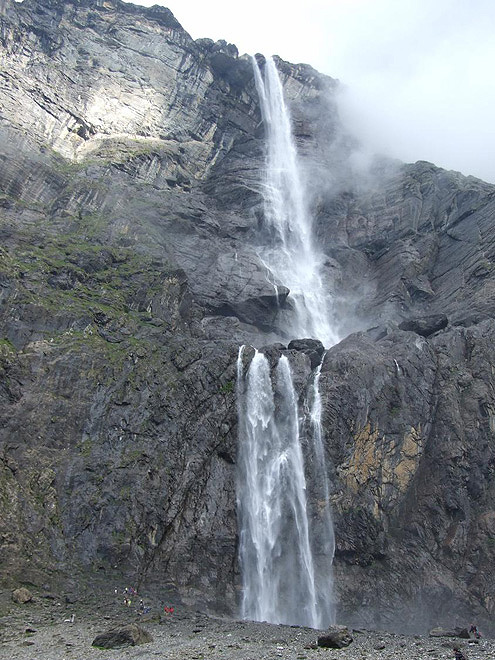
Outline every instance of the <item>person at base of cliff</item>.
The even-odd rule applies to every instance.
[[[462,653],[458,647],[453,647],[454,655],[455,660],[467,660],[466,656]]]
[[[481,638],[481,634],[478,630],[476,625],[472,624],[469,630],[469,634],[473,634],[476,639],[480,639]]]

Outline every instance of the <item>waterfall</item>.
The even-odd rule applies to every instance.
[[[305,191],[300,173],[301,169],[291,129],[290,116],[284,100],[282,86],[273,58],[266,58],[263,78],[257,62],[253,57],[253,68],[266,135],[267,152],[266,157],[266,167],[263,185],[264,217],[268,232],[267,243],[261,250],[260,257],[267,268],[280,283],[289,288],[294,308],[294,317],[287,321],[287,327],[283,329],[288,336],[318,338],[326,346],[334,345],[339,340],[332,325],[330,300],[322,279],[323,256],[315,246],[312,230],[312,219],[307,206]]]
[[[332,584],[332,564],[334,552],[334,539],[321,424],[322,404],[319,388],[321,365],[311,376],[305,401],[305,414],[301,414],[288,358],[283,353],[273,368],[262,352],[255,351],[248,369],[243,370],[245,349],[240,347],[237,365],[237,390],[239,434],[237,501],[239,529],[239,560],[242,579],[241,616],[246,619],[324,628],[335,620]],[[273,59],[266,59],[263,78],[254,57],[253,66],[267,138],[266,172],[263,188],[266,242],[259,255],[275,281],[290,288],[293,316],[285,315],[284,333],[288,336],[320,339],[326,347],[337,343],[337,336],[332,327],[331,306],[321,276],[323,260],[314,243],[311,218],[307,206],[288,112],[283,97],[282,87]]]
[[[321,400],[318,388],[320,368],[316,370],[310,390],[309,427],[310,432],[306,442],[307,462],[311,467],[311,481],[306,480],[304,459],[301,446],[297,396],[294,390],[290,365],[286,356],[282,355],[272,374],[268,360],[263,353],[256,351],[245,374],[243,367],[244,346],[240,348],[237,365],[237,390],[239,415],[238,489],[239,557],[242,580],[241,616],[246,619],[323,628],[334,622],[332,567],[334,540],[321,429]]]
[[[310,407],[309,411],[310,433],[310,439],[308,457],[311,475],[311,487],[312,497],[308,514],[313,523],[312,528],[312,549],[315,567],[317,590],[317,599],[320,623],[335,623],[335,608],[333,598],[333,581],[332,566],[335,550],[335,541],[330,499],[329,481],[327,476],[321,419],[322,415],[322,402],[319,387],[322,362],[314,372],[314,377],[310,392]]]
[[[315,576],[306,510],[306,485],[300,441],[296,399],[288,360],[285,356],[281,357],[275,370],[276,391],[279,401],[276,407],[268,360],[262,353],[256,352],[248,371],[245,395],[245,414],[240,416],[243,422],[239,452],[240,473],[246,477],[238,486],[238,506],[240,529],[240,548],[239,552],[243,582],[243,595],[241,610],[243,618],[276,623],[296,624],[318,627]],[[239,354],[238,370],[242,375],[242,353]]]

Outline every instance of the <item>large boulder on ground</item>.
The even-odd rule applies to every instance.
[[[152,642],[154,638],[145,630],[136,624],[132,624],[112,629],[106,632],[100,634],[92,641],[92,646],[105,649],[118,648],[128,646],[134,646]]]
[[[324,635],[318,637],[318,646],[328,648],[334,648],[338,649],[347,647],[354,641],[347,627],[339,625],[334,625],[327,630]]]
[[[13,601],[17,603],[22,604],[32,601],[33,597],[32,593],[28,589],[24,587],[19,587],[21,588],[15,589],[12,593],[12,597]]]
[[[438,627],[431,630],[429,634],[430,637],[442,637],[457,638],[470,639],[470,635],[467,628],[456,627],[452,629],[446,629]]]

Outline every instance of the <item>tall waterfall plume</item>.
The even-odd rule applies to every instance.
[[[300,410],[288,357],[282,354],[274,368],[262,352],[255,351],[248,368],[244,369],[244,347],[240,348],[238,359],[237,388],[239,428],[238,478],[239,557],[242,579],[241,615],[247,619],[324,628],[335,620],[332,583],[334,539],[321,426],[322,407],[319,386],[321,366],[309,378],[306,396]],[[275,280],[290,288],[294,314],[284,316],[286,324],[283,330],[287,336],[320,339],[325,346],[336,344],[337,336],[332,326],[331,305],[321,277],[322,256],[315,247],[312,232],[312,221],[307,207],[290,120],[276,66],[272,59],[266,59],[263,77],[257,62],[253,57],[254,71],[266,133],[267,152],[264,185],[265,244],[260,256]]]
[[[263,188],[264,216],[270,237],[267,245],[262,248],[260,256],[277,281],[289,288],[294,308],[294,314],[284,330],[288,336],[318,338],[327,348],[338,341],[331,312],[331,303],[322,278],[323,257],[316,247],[313,235],[312,218],[307,205],[306,196],[301,174],[301,169],[292,132],[289,112],[284,100],[283,89],[273,58],[266,58],[263,77],[257,62],[253,57],[253,69],[265,128],[267,149],[265,179]]]

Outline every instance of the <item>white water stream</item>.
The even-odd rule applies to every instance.
[[[282,86],[273,58],[267,58],[263,77],[257,63],[253,57],[253,67],[266,135],[267,148],[264,187],[264,220],[270,235],[270,243],[264,246],[260,256],[277,281],[289,288],[295,313],[284,330],[289,336],[319,339],[327,347],[337,343],[338,338],[332,324],[330,299],[321,277],[323,257],[315,244],[313,235],[312,218],[307,206],[300,165],[291,129],[290,116],[284,100]]]
[[[240,532],[240,555],[244,589],[241,614],[245,619],[314,626],[317,620],[315,577],[306,511],[306,485],[299,434],[296,397],[292,383],[289,362],[285,356],[281,357],[275,370],[276,391],[280,401],[276,407],[271,382],[270,367],[267,358],[256,351],[247,374],[243,436],[239,454],[239,466],[246,479],[241,482],[238,493]],[[242,353],[239,364],[242,370]]]
[[[240,348],[237,369],[237,386],[239,429],[238,479],[239,557],[242,580],[241,616],[247,619],[324,628],[335,620],[332,575],[334,538],[321,423],[322,404],[319,388],[321,366],[312,374],[304,402],[305,410],[300,411],[288,358],[283,354],[273,369],[263,353],[256,351],[247,370],[243,367],[244,347]],[[274,61],[267,58],[263,76],[254,58],[253,66],[267,138],[266,173],[264,183],[264,214],[270,240],[262,250],[261,258],[276,280],[290,289],[294,313],[284,330],[286,336],[320,339],[326,347],[335,344],[338,338],[331,324],[330,301],[321,277],[322,257],[314,244],[311,218],[307,208],[295,144],[291,132],[290,118],[283,96],[283,90]],[[301,428],[305,428],[306,436],[301,439]]]

